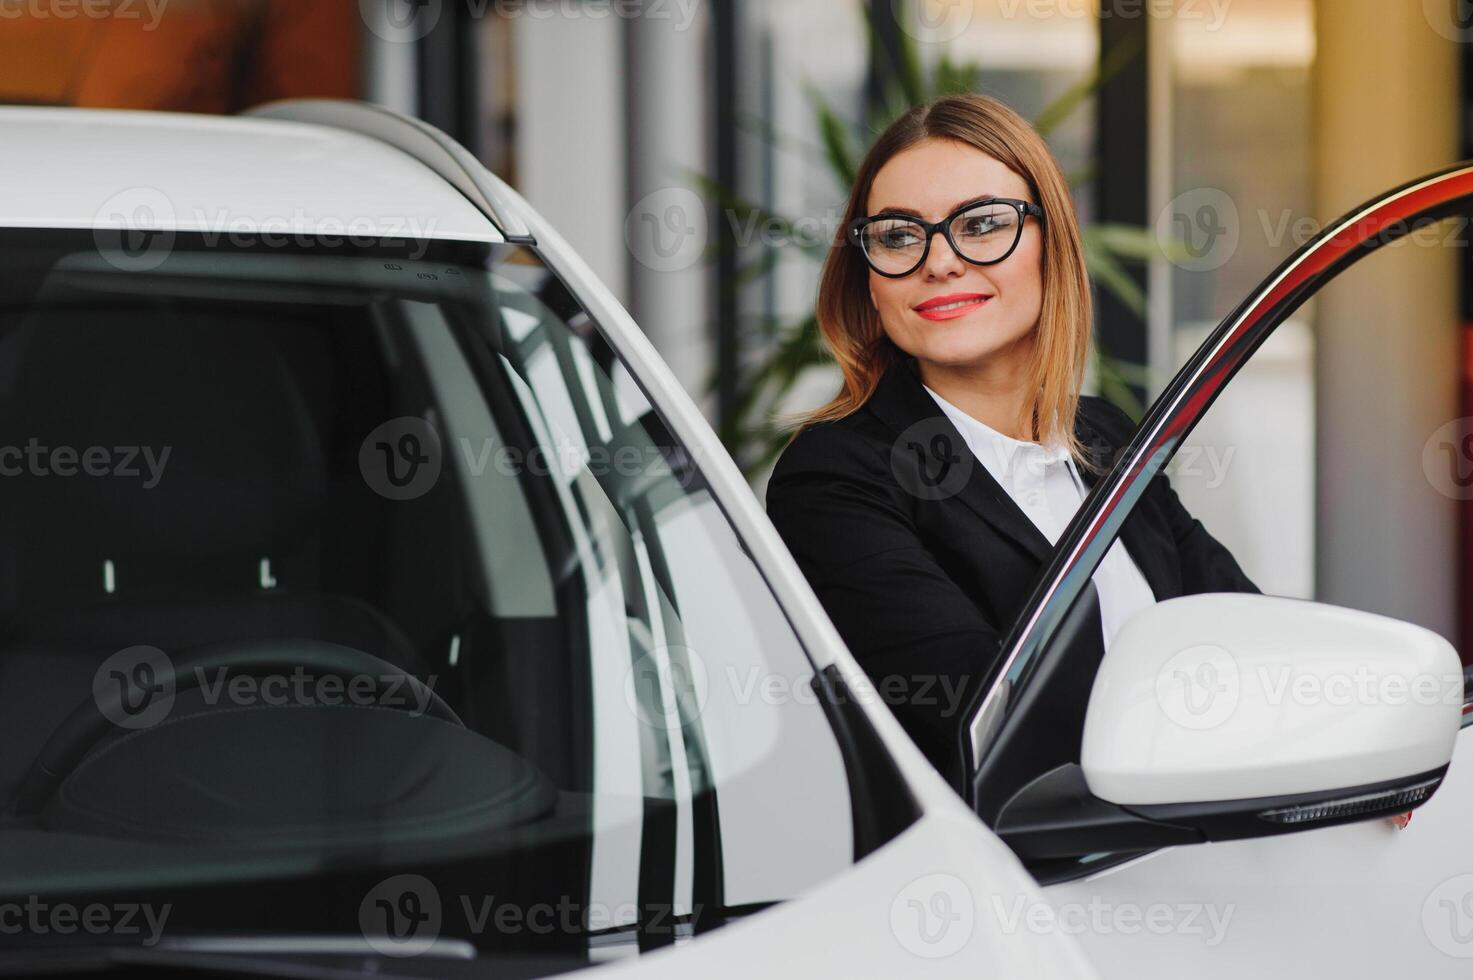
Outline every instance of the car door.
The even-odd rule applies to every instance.
[[[1473,189],[1473,167],[1461,164],[1384,193],[1330,224],[1267,277],[1202,343],[1154,404],[1071,523],[1004,645],[999,667],[972,707],[964,746],[973,776],[969,803],[1008,840],[1005,811],[1032,773],[1026,769],[1030,734],[1064,721],[1057,712],[1083,711],[1078,672],[1096,668],[1077,652],[1098,618],[1090,577],[1132,511],[1165,476],[1192,514],[1234,553],[1245,571],[1268,594],[1348,606],[1341,574],[1316,583],[1313,534],[1334,528],[1335,489],[1315,490],[1312,404],[1302,384],[1315,357],[1328,358],[1336,341],[1335,324],[1317,316],[1316,300],[1340,310],[1347,295],[1395,303],[1397,290],[1418,290],[1424,262],[1458,269]],[[1464,710],[1451,764],[1432,798],[1405,822],[1384,816],[1287,834],[1208,843],[1126,846],[1063,858],[1026,860],[1058,914],[1105,976],[1153,977],[1200,976],[1466,976],[1473,965],[1473,739],[1464,683],[1455,675]],[[1447,419],[1423,432],[1398,456],[1407,469],[1400,486],[1425,508],[1453,508],[1471,496],[1469,419]],[[1183,720],[1210,703],[1212,678],[1182,674]],[[1394,550],[1366,557],[1365,575],[1395,574]],[[1330,689],[1294,689],[1287,696],[1328,698]],[[1298,360],[1304,374],[1283,371]]]
[[[1048,906],[1036,884],[995,836],[977,822],[903,734],[847,653],[811,589],[697,407],[611,292],[561,236],[515,192],[487,173],[499,194],[523,216],[541,260],[558,277],[609,346],[596,362],[620,365],[619,397],[637,404],[633,423],[668,435],[683,477],[708,490],[709,521],[730,525],[751,565],[737,568],[751,575],[746,587],[782,605],[784,624],[713,618],[718,632],[697,639],[704,653],[683,671],[642,663],[626,676],[625,698],[651,697],[645,734],[673,726],[680,742],[710,742],[709,763],[718,773],[760,751],[771,739],[732,736],[738,727],[761,723],[764,714],[820,707],[841,741],[845,787],[855,808],[852,826],[813,810],[814,774],[759,799],[757,781],[744,775],[708,804],[719,847],[717,885],[724,905],[753,912],[775,903],[754,876],[764,866],[786,876],[837,848],[856,857],[852,868],[803,884],[765,913],[748,916],[737,929],[716,930],[665,954],[600,968],[652,976],[745,976],[769,967],[784,975],[841,974],[848,976],[1003,976],[1058,980],[1099,975],[1072,938],[1046,926]],[[719,570],[673,534],[666,571],[676,592],[726,594]],[[809,672],[754,670],[716,658],[717,649],[767,651],[784,635],[808,658]],[[796,840],[790,802],[829,833],[821,846]],[[699,873],[699,865],[679,854],[636,882],[640,890],[676,870]],[[624,866],[642,856],[637,842],[623,850]],[[683,700],[698,706],[689,722],[680,714]],[[688,830],[680,834],[684,849],[700,838]],[[621,408],[605,411],[629,424]],[[685,599],[700,607],[710,599]]]

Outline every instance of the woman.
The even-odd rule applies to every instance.
[[[831,402],[807,416],[777,462],[767,490],[768,513],[851,650],[924,753],[956,786],[961,782],[960,733],[968,700],[998,655],[1001,638],[1020,610],[1059,535],[1084,496],[1136,429],[1128,415],[1102,399],[1079,395],[1092,327],[1089,286],[1077,223],[1066,181],[1045,143],[1026,121],[994,98],[961,94],[914,108],[884,131],[862,163],[845,213],[845,240],[834,242],[822,273],[817,306],[819,328],[843,373],[843,388]],[[1126,618],[1155,601],[1203,591],[1258,591],[1226,549],[1186,512],[1164,475],[1158,475],[1094,575],[1101,625],[1101,654]]]

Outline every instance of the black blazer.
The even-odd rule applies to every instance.
[[[902,355],[886,372],[869,401],[846,418],[813,424],[794,437],[778,460],[765,494],[768,514],[851,651],[926,756],[956,783],[960,732],[968,699],[999,653],[1000,641],[1034,588],[1053,546],[967,447],[960,433],[922,386],[913,358]],[[1164,473],[1157,475],[1121,530],[1121,540],[1159,601],[1186,594],[1221,591],[1260,592],[1227,550],[1184,508]],[[1081,465],[1080,474],[1091,488],[1133,435],[1136,426],[1124,412],[1102,398],[1082,396],[1074,429],[1099,473]]]

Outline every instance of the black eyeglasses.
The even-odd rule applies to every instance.
[[[1018,246],[1027,215],[1043,219],[1043,207],[1032,202],[1008,198],[990,198],[963,206],[938,222],[928,223],[914,216],[885,212],[857,221],[849,230],[850,241],[859,247],[870,267],[880,275],[891,278],[902,278],[919,269],[925,263],[934,234],[941,231],[957,255],[975,265],[990,265],[1006,260]]]

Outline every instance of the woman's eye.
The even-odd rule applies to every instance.
[[[896,249],[910,247],[918,241],[917,236],[910,230],[897,230],[882,233],[880,240],[882,246],[889,249]]]
[[[1000,229],[1001,224],[990,218],[974,218],[968,220],[964,226],[964,234],[979,237]]]

